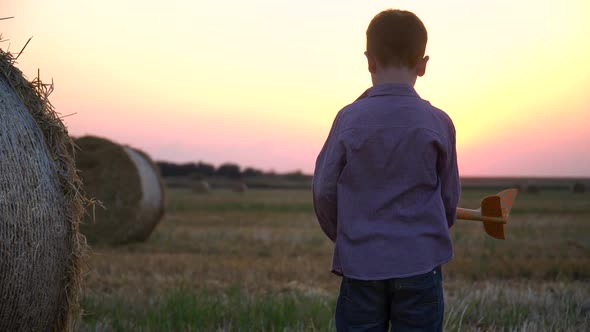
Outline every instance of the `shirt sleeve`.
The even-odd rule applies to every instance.
[[[346,161],[345,154],[345,150],[338,138],[338,126],[341,112],[335,119],[327,139],[317,158],[312,183],[313,203],[316,216],[321,227],[324,232],[332,241],[336,242],[337,226],[337,183]]]
[[[449,148],[447,155],[446,153],[445,160],[441,162],[441,166],[439,170],[439,175],[441,182],[441,191],[443,203],[445,208],[446,217],[449,229],[455,223],[456,217],[456,209],[459,202],[461,189],[458,168],[456,146],[456,131],[451,121],[450,127]]]

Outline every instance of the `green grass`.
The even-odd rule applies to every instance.
[[[335,301],[320,296],[306,295],[295,292],[252,296],[235,287],[221,292],[214,292],[206,290],[184,289],[174,289],[164,295],[141,302],[128,300],[119,296],[105,296],[98,294],[84,296],[83,304],[86,312],[81,330],[90,331],[107,330],[120,331],[217,331],[221,330],[242,331],[292,331],[313,330],[322,331],[333,330],[332,313]]]
[[[240,194],[224,190],[215,191],[207,195],[201,195],[195,194],[188,190],[178,190],[170,191],[168,211],[172,213],[188,213],[196,211],[211,212],[252,212],[313,213],[313,206],[311,196],[303,196],[298,193],[307,191],[285,190],[251,191],[245,194]],[[590,214],[590,193],[578,194],[566,191],[548,190],[536,194],[532,194],[524,192],[519,194],[511,214]],[[482,198],[496,193],[495,191],[485,190],[473,190],[469,189],[462,192],[460,206],[467,208],[478,208]]]
[[[590,303],[588,299],[590,288],[586,283],[540,283],[520,282],[516,284],[498,281],[474,284],[475,287],[461,287],[452,292],[447,292],[447,309],[445,315],[445,331],[586,331],[590,325]]]
[[[173,289],[163,295],[141,300],[125,298],[121,296],[91,293],[84,296],[83,305],[86,311],[79,331],[289,331],[335,331],[333,319],[336,296],[326,296],[295,291],[280,293],[248,294],[236,286],[223,291],[197,290],[190,288]],[[521,283],[484,282],[469,288],[451,284],[446,291],[445,331],[583,331],[590,323],[590,310],[587,297],[590,287],[585,283],[541,283],[528,285]]]
[[[312,213],[313,209],[311,197],[299,195],[301,191],[285,190],[262,190],[250,191],[246,193],[237,193],[227,190],[218,190],[214,191],[209,194],[196,194],[188,190],[177,189],[169,192],[167,211],[170,213],[192,213],[196,211],[211,213],[220,212],[256,212],[295,213],[299,212],[308,213]]]
[[[565,214],[569,215],[590,214],[590,193],[573,193],[568,191],[552,190],[545,190],[536,194],[521,192],[517,197],[511,214]],[[486,196],[495,194],[496,192],[492,190],[475,190],[469,189],[462,191],[461,197],[460,206],[466,208],[478,208],[482,198]]]

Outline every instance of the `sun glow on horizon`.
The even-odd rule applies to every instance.
[[[586,129],[590,119],[590,98],[585,90],[590,82],[590,45],[584,42],[590,33],[590,24],[584,16],[590,12],[590,2],[577,0],[475,2],[471,1],[376,1],[368,3],[341,1],[316,1],[283,2],[256,0],[248,2],[188,1],[105,1],[93,4],[73,1],[39,2],[28,0],[4,4],[1,16],[16,16],[0,22],[3,37],[11,39],[0,44],[2,48],[20,49],[31,35],[35,36],[21,57],[18,65],[31,79],[41,67],[42,80],[54,79],[56,88],[51,101],[61,114],[77,114],[64,118],[73,135],[95,134],[144,149],[156,159],[187,162],[201,160],[216,164],[231,161],[247,166],[280,171],[302,170],[309,173],[337,111],[353,100],[371,84],[364,57],[366,27],[376,12],[393,6],[414,11],[424,22],[430,35],[426,53],[431,57],[425,77],[419,79],[416,88],[420,95],[451,115],[457,129],[460,170],[463,175],[515,175],[590,176],[590,132]]]

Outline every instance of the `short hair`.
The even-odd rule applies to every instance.
[[[366,32],[367,40],[367,52],[376,57],[377,62],[382,66],[392,66],[413,68],[424,57],[427,40],[427,31],[421,20],[413,13],[408,11],[393,9],[389,9],[381,12],[374,17],[371,21]]]

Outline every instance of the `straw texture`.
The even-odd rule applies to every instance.
[[[90,244],[121,244],[146,240],[152,232],[164,214],[164,187],[157,167],[145,153],[135,149],[117,144],[106,139],[92,136],[87,136],[75,140],[76,144],[80,150],[77,155],[76,162],[83,180],[85,192],[90,196],[101,202],[104,207],[95,209],[95,221],[88,220],[82,224],[82,233],[86,235]]]
[[[73,157],[74,147],[65,127],[47,99],[54,86],[42,84],[38,78],[29,83],[15,66],[12,55],[0,50],[0,331],[72,331],[79,312],[78,299],[81,261],[85,247],[85,240],[78,230],[80,220],[86,200],[82,195]]]

